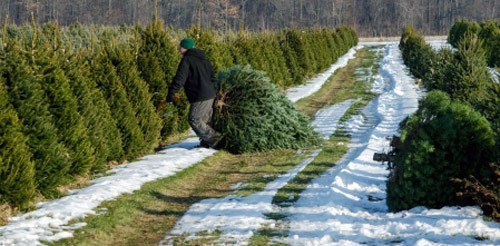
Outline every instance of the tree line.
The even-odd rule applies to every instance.
[[[184,94],[172,105],[160,107],[167,94],[167,88],[175,73],[181,57],[176,49],[181,37],[190,36],[195,39],[198,47],[204,50],[216,70],[224,70],[236,64],[249,65],[257,69],[267,72],[275,85],[282,88],[301,83],[316,73],[326,68],[358,42],[357,37],[351,28],[292,30],[258,33],[243,31],[225,34],[195,27],[185,30],[165,28],[160,20],[145,26],[102,27],[75,25],[60,28],[55,22],[39,26],[34,24],[24,26],[4,25],[0,34],[0,204],[6,203],[19,208],[27,208],[36,194],[49,198],[60,196],[57,187],[71,182],[78,176],[98,173],[108,168],[110,164],[131,161],[151,152],[164,140],[173,135],[185,132],[189,127],[187,120],[187,101]]]
[[[478,24],[460,21],[451,29],[449,40],[456,46],[456,50],[446,49],[436,51],[424,40],[423,36],[411,27],[406,28],[400,42],[403,58],[413,75],[421,80],[426,89],[430,91],[420,103],[417,112],[401,123],[401,137],[402,143],[395,161],[395,169],[391,172],[388,184],[388,205],[391,210],[399,211],[417,206],[426,206],[432,208],[440,208],[444,206],[465,205],[476,205],[481,207],[485,214],[498,221],[500,220],[500,84],[494,83],[488,70],[487,63],[493,51],[488,44],[487,37],[495,37],[487,31],[500,27],[497,22],[486,22],[482,24],[483,32]],[[468,26],[477,32],[462,31]]]
[[[408,24],[412,24],[417,29],[426,35],[446,34],[455,21],[461,18],[465,18],[481,21],[487,19],[500,19],[500,1],[496,0],[287,0],[158,0],[158,16],[170,26],[184,29],[196,24],[219,30],[239,30],[244,29],[257,30],[310,27],[336,27],[342,24],[354,27],[360,36],[397,36],[402,29]],[[0,18],[8,15],[13,22],[20,24],[31,21],[31,12],[38,23],[57,20],[61,25],[69,25],[75,23],[115,25],[142,23],[146,24],[151,22],[155,6],[154,0],[75,0],[71,1],[63,0],[2,0],[0,4]]]

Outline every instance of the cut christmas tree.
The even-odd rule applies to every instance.
[[[238,153],[264,151],[276,149],[294,149],[311,147],[320,143],[320,139],[318,135],[309,124],[308,118],[302,113],[296,110],[293,104],[270,80],[263,72],[254,70],[249,66],[234,66],[228,70],[220,73],[220,90],[214,117],[214,128],[222,134],[221,146],[231,152]]]

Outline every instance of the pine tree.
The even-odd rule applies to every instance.
[[[58,131],[55,125],[55,120],[49,110],[49,102],[36,79],[34,72],[26,59],[21,55],[26,53],[16,41],[9,41],[2,55],[2,59],[5,63],[2,74],[8,89],[9,101],[14,107],[19,117],[23,124],[23,134],[28,137],[28,146],[33,154],[33,159],[35,166],[35,179],[38,189],[42,194],[47,195],[53,194],[53,188],[60,184],[70,168],[71,163],[69,157],[69,151],[60,140]]]
[[[441,85],[440,89],[448,93],[452,99],[467,102],[477,109],[482,102],[487,96],[489,92],[488,85],[491,84],[491,78],[487,69],[485,53],[481,47],[481,41],[475,36],[469,35],[460,41],[458,50],[455,53],[455,62],[449,65],[445,73],[446,80]]]
[[[286,39],[288,43],[298,59],[296,59],[298,64],[302,69],[299,83],[302,83],[303,79],[313,75],[313,65],[311,60],[311,56],[310,51],[306,50],[305,43],[298,31],[294,30],[285,30]]]
[[[76,175],[86,173],[94,165],[95,161],[94,155],[95,151],[91,143],[88,135],[88,131],[82,118],[78,111],[78,104],[69,84],[69,80],[60,66],[58,46],[55,50],[47,44],[36,47],[35,51],[35,60],[33,66],[37,74],[38,80],[49,101],[50,105],[49,110],[54,117],[56,126],[61,140],[66,146],[70,150],[69,155],[71,161],[70,174]]]
[[[156,107],[165,100],[167,93],[169,84],[175,75],[180,59],[180,54],[176,51],[176,47],[164,29],[163,22],[155,21],[143,30],[138,30],[140,37],[140,47],[137,56],[137,64],[141,77],[149,84],[149,90],[153,97],[152,100],[155,107]],[[162,138],[167,138],[173,134],[183,132],[190,128],[187,122],[188,106],[186,96],[182,92],[178,94],[183,100],[177,107],[177,112],[170,114],[163,118],[161,134]],[[161,115],[174,109],[170,107],[164,107],[162,111],[158,112]]]
[[[280,47],[284,57],[286,61],[287,67],[290,72],[291,79],[291,83],[288,85],[296,85],[302,83],[303,77],[303,70],[300,66],[298,62],[299,57],[297,55],[293,49],[290,42],[289,41],[286,36],[286,31],[284,31],[278,35],[278,39],[280,43]]]
[[[481,28],[479,24],[477,22],[473,21],[469,21],[465,19],[461,19],[456,22],[455,23],[450,30],[448,38],[448,42],[454,47],[458,47],[459,43],[462,39],[468,35],[474,36],[478,34],[480,32]]]
[[[149,91],[148,85],[139,75],[135,62],[133,50],[127,45],[119,45],[109,48],[108,55],[112,63],[115,65],[116,71],[127,93],[128,100],[133,108],[140,127],[141,127],[145,142],[145,148],[143,149],[143,153],[151,152],[153,149],[157,147],[160,139],[161,123],[161,119],[155,111],[152,100],[152,96]]]
[[[214,118],[214,127],[222,134],[221,145],[228,150],[235,153],[262,151],[277,149],[297,148],[308,147],[319,144],[320,140],[318,136],[309,125],[309,121],[305,115],[295,109],[294,105],[286,97],[270,80],[263,72],[253,70],[250,66],[243,67],[235,66],[220,74],[221,80],[221,89],[218,106]]]
[[[244,31],[240,31],[232,41],[230,46],[232,57],[233,55],[234,64],[241,65],[246,65],[250,64],[249,61],[249,51],[248,51],[251,44],[251,42],[249,36],[250,34]]]
[[[388,185],[388,205],[390,209],[398,211],[416,206],[426,206],[432,208],[438,208],[448,205],[456,205],[465,202],[458,197],[457,185],[453,183],[451,179],[461,179],[473,176],[480,180],[484,180],[488,178],[491,171],[489,165],[495,156],[495,135],[489,122],[470,106],[459,101],[452,101],[446,93],[439,91],[431,91],[420,104],[418,111],[402,124],[402,146],[395,162],[396,169],[391,175]]]
[[[280,85],[283,87],[287,87],[292,85],[292,80],[290,71],[287,66],[287,62],[284,54],[282,50],[279,42],[279,38],[278,34],[274,33],[268,36],[268,41],[265,45],[271,50],[270,55],[273,60],[274,68],[273,73],[278,73],[281,75],[275,80],[278,85]]]
[[[108,44],[101,44],[101,48],[96,51],[95,57],[92,58],[93,62],[91,68],[93,81],[95,81],[105,97],[110,108],[113,118],[116,119],[118,127],[120,131],[123,147],[123,154],[122,159],[134,159],[140,155],[145,148],[144,136],[138,122],[133,107],[129,101],[126,90],[121,82],[116,70],[116,69],[111,62],[105,49]]]
[[[90,68],[86,58],[91,55],[86,52],[68,52],[65,56],[69,62],[63,63],[63,69],[68,77],[73,94],[77,97],[78,105],[78,110],[81,115],[86,127],[87,127],[90,141],[95,149],[95,157],[96,161],[92,168],[95,171],[103,169],[108,162],[118,160],[122,155],[122,146],[121,135],[117,125],[116,119],[112,117],[110,109],[102,93],[97,87],[96,83],[92,79]]]
[[[334,35],[330,33],[331,31],[325,28],[324,27],[321,31],[322,38],[325,39],[327,46],[328,51],[327,62],[329,64],[333,64],[338,59],[336,50],[335,43],[333,36]]]
[[[180,56],[176,50],[176,46],[172,42],[165,30],[164,30],[162,22],[157,21],[147,26],[145,30],[139,30],[140,39],[141,45],[138,54],[137,61],[139,70],[141,73],[141,77],[148,83],[150,92],[153,94],[153,102],[155,106],[159,105],[166,98],[168,87],[168,85],[174,77],[180,60]]]
[[[3,77],[0,77],[0,203],[6,202],[15,206],[26,207],[33,195],[35,187],[34,176],[35,171],[33,162],[31,160],[32,155],[26,143],[28,138],[22,132],[22,126],[15,111],[9,103],[7,91],[3,82]]]

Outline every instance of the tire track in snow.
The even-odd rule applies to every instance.
[[[339,166],[335,167],[328,173],[314,180],[302,194],[296,204],[288,209],[290,222],[288,239],[273,239],[293,245],[388,245],[500,245],[500,225],[496,223],[486,222],[481,218],[481,210],[476,207],[447,207],[440,209],[428,209],[421,207],[397,213],[389,213],[386,203],[386,183],[388,172],[384,166],[372,160],[373,153],[389,148],[389,144],[385,137],[395,134],[401,121],[417,109],[420,93],[407,73],[400,56],[400,52],[396,45],[389,45],[380,72],[388,86],[383,94],[377,98],[363,111],[367,118],[356,117],[346,124],[352,135],[351,149]],[[485,238],[488,240],[481,241],[474,238]]]

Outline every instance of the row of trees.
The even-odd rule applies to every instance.
[[[204,26],[219,30],[240,30],[246,28],[252,30],[311,27],[337,27],[342,23],[354,27],[361,36],[392,36],[399,35],[400,30],[407,24],[415,24],[417,28],[427,34],[445,34],[458,18],[467,18],[479,20],[500,18],[500,2],[496,0],[339,0],[251,0],[158,0],[158,13],[160,18],[170,25],[179,28],[186,28],[199,23]],[[120,25],[125,23],[131,25],[138,23],[150,23],[154,7],[154,0],[80,0],[76,1],[60,0],[1,0],[0,5],[0,19],[8,15],[18,24],[30,21],[32,11],[38,23],[57,20],[64,25],[69,25],[74,23]]]
[[[102,171],[111,162],[130,160],[151,152],[165,138],[187,130],[187,100],[181,100],[157,112],[156,108],[165,99],[169,82],[173,77],[180,59],[176,46],[180,39],[187,34],[183,31],[164,28],[160,21],[147,26],[104,28],[75,25],[64,29],[55,24],[24,26],[4,26],[0,40],[0,202],[22,207],[27,206],[36,192],[48,197],[57,196],[56,187],[71,181],[75,176]],[[216,32],[190,28],[187,33],[195,38],[200,48],[204,49],[217,69],[224,69],[235,64],[249,64],[268,73],[279,87],[302,83],[305,79],[328,66],[357,42],[356,34],[350,28],[304,30],[258,33],[240,32],[223,35]],[[176,108],[175,113],[168,114],[162,119],[163,114]]]
[[[486,214],[500,220],[500,171],[499,167],[500,159],[500,85],[493,82],[488,71],[486,54],[480,41],[476,36],[468,35],[459,41],[456,51],[445,49],[435,52],[413,28],[407,26],[401,39],[400,45],[405,63],[416,77],[422,80],[429,93],[420,103],[418,111],[401,124],[402,145],[395,163],[396,168],[391,174],[388,184],[388,204],[391,210],[408,209],[415,206],[425,206],[436,208],[448,205],[466,205],[475,204],[481,206]]]

